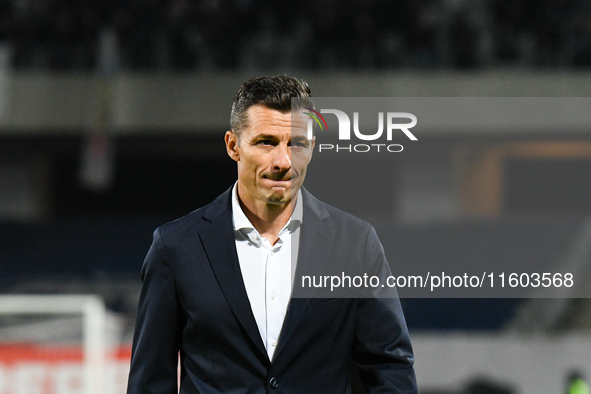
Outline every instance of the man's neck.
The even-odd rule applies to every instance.
[[[267,238],[273,246],[279,238],[279,233],[286,224],[290,218],[297,199],[297,193],[293,196],[292,200],[283,204],[268,204],[263,201],[248,203],[248,199],[242,199],[238,188],[238,200],[244,213],[254,227],[262,237]]]

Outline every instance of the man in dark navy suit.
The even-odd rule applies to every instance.
[[[255,77],[243,84],[232,106],[231,129],[225,136],[227,152],[238,165],[238,181],[210,204],[157,229],[141,273],[143,283],[134,338],[128,394],[174,394],[178,392],[178,362],[180,353],[180,393],[340,393],[351,393],[352,364],[357,370],[367,393],[418,393],[413,366],[413,353],[398,297],[367,296],[370,290],[357,294],[345,293],[329,298],[302,287],[299,279],[306,273],[326,273],[333,261],[349,276],[371,271],[383,277],[390,272],[374,228],[367,223],[318,200],[302,187],[315,142],[308,133],[308,119],[303,107],[312,108],[308,83],[289,77]],[[304,102],[292,110],[293,97]]]

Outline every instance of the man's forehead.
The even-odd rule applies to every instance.
[[[300,131],[307,128],[307,119],[302,111],[292,111],[284,112],[258,105],[249,107],[248,114],[248,122],[249,128],[257,129],[260,127],[288,127],[295,132]]]

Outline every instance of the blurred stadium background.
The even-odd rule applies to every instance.
[[[295,4],[256,0],[156,0],[132,1],[0,0],[0,293],[0,394],[124,393],[135,310],[140,287],[139,272],[155,227],[208,203],[235,181],[235,165],[226,155],[223,144],[232,98],[243,81],[255,75],[287,73],[307,80],[317,97],[587,97],[591,91],[591,2],[579,0],[415,0],[304,1]],[[510,130],[443,130],[419,137],[421,148],[378,164],[385,175],[381,191],[387,209],[364,213],[376,227],[391,261],[422,258],[444,265],[455,260],[516,261],[527,257],[542,267],[566,261],[584,271],[591,261],[591,129],[537,129],[523,125]],[[588,299],[402,299],[416,354],[416,367],[421,393],[565,393],[565,379],[574,369],[591,378],[591,304]],[[307,185],[314,194],[314,183],[327,182],[347,192],[347,177],[338,173],[331,179],[314,179],[314,160]],[[65,298],[6,298],[18,294],[41,296],[71,295]]]

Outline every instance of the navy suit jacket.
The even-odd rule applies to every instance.
[[[258,394],[263,393],[351,393],[351,359],[357,365],[364,386],[368,393],[418,393],[413,366],[413,355],[403,314],[398,298],[291,298],[273,361],[269,359],[257,327],[243,282],[234,240],[231,203],[231,188],[212,203],[158,229],[141,271],[142,286],[133,345],[127,394],[177,394],[177,365],[180,351],[180,393]],[[321,261],[332,256],[341,256],[371,264],[383,264],[386,260],[374,229],[367,223],[320,201],[302,188],[304,211],[297,270],[307,261]]]

